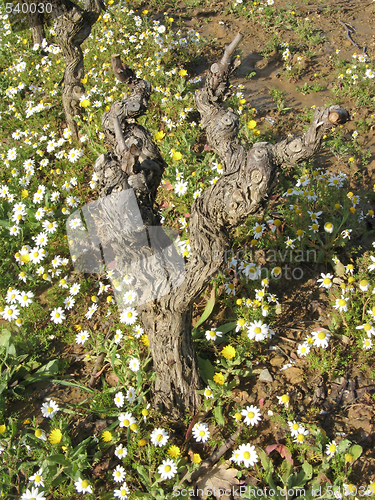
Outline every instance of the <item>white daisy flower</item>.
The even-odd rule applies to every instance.
[[[41,410],[43,417],[47,418],[51,418],[59,411],[59,407],[56,402],[51,399],[42,404]]]
[[[171,459],[167,459],[162,462],[162,463],[158,468],[158,472],[163,480],[168,480],[172,478],[176,475],[177,471],[177,467],[175,462]]]
[[[117,465],[115,469],[112,474],[113,478],[116,483],[122,482],[124,480],[125,476],[125,469],[121,465]]]
[[[117,393],[116,393],[114,398],[114,402],[117,407],[120,408],[124,405],[124,396],[122,392],[121,391]]]
[[[160,447],[165,446],[168,441],[169,437],[169,434],[163,429],[159,428],[155,428],[152,433],[151,432],[150,439],[151,441],[154,446],[158,446]]]
[[[259,409],[255,406],[252,405],[247,407],[241,411],[241,415],[245,417],[244,422],[246,425],[250,425],[253,426],[257,424],[261,421],[261,413]]]
[[[207,424],[205,423],[198,422],[193,426],[192,433],[193,436],[197,442],[201,442],[205,443],[209,438],[210,434],[209,429]]]

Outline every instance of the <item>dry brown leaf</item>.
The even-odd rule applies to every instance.
[[[201,498],[204,500],[209,497],[209,491],[211,491],[214,497],[221,500],[230,500],[233,488],[240,483],[236,477],[238,470],[233,468],[228,468],[228,466],[232,464],[229,461],[215,465],[212,469],[196,483],[197,488],[203,491],[203,495]],[[229,495],[225,494],[229,492]]]

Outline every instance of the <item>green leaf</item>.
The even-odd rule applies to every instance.
[[[353,461],[359,458],[359,457],[362,453],[363,450],[361,446],[356,444],[355,444],[348,450],[348,454],[349,452],[353,457]]]
[[[338,452],[341,453],[347,450],[347,448],[351,445],[351,441],[347,439],[345,439],[341,441],[338,446],[337,449]]]
[[[0,226],[2,226],[8,229],[10,228],[10,225],[8,221],[4,220],[0,220]]]
[[[195,326],[195,328],[197,328],[208,319],[208,318],[212,312],[215,304],[215,287],[211,290],[211,294],[210,298],[207,303],[204,311],[202,315],[199,320]]]
[[[259,456],[261,460],[262,465],[265,470],[265,479],[268,484],[272,489],[276,490],[276,487],[273,478],[274,468],[272,463],[270,459],[266,453],[262,450],[259,450]]]
[[[71,466],[71,462],[65,458],[66,457],[62,454],[55,454],[57,455],[52,455],[48,457],[45,459],[48,464],[50,465],[57,464],[67,467]]]
[[[208,379],[212,380],[215,372],[214,368],[210,361],[207,358],[205,361],[204,369],[204,373]]]
[[[6,347],[9,345],[11,337],[11,333],[10,331],[6,329],[2,329],[0,337],[0,346],[2,346]]]
[[[218,404],[214,409],[213,413],[217,423],[219,426],[224,427],[225,423],[225,420],[223,416],[222,409],[222,405],[220,404]]]
[[[225,334],[231,331],[236,328],[236,322],[230,322],[228,323],[223,325],[217,328],[217,330],[224,334]]]
[[[90,393],[95,393],[95,391],[87,387],[82,384],[61,380],[54,379],[50,381],[52,382],[67,386],[72,387],[78,388]]]
[[[306,476],[307,480],[309,480],[312,478],[313,472],[313,468],[311,464],[309,462],[305,461],[302,466],[302,468]]]
[[[136,468],[139,475],[143,480],[146,487],[149,489],[151,488],[150,480],[146,470],[144,466],[140,465],[137,465]]]

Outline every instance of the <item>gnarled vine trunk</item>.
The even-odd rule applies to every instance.
[[[156,379],[153,395],[155,407],[173,418],[182,418],[187,411],[193,414],[198,410],[200,399],[197,391],[201,386],[191,331],[192,305],[208,285],[212,277],[225,262],[226,252],[231,248],[231,231],[250,215],[258,212],[270,193],[281,164],[294,164],[311,156],[318,148],[324,132],[334,124],[346,122],[348,113],[338,106],[316,110],[311,126],[305,134],[283,140],[275,145],[264,142],[256,143],[249,152],[238,141],[238,117],[230,108],[224,109],[221,104],[229,95],[229,77],[240,61],[232,58],[235,49],[242,37],[238,35],[226,49],[223,58],[212,66],[208,73],[205,86],[196,93],[195,102],[201,117],[201,126],[206,132],[208,144],[219,155],[224,171],[220,179],[201,194],[192,205],[189,229],[190,255],[181,279],[176,278],[179,271],[178,261],[165,265],[167,286],[161,287],[162,279],[150,278],[149,287],[164,291],[137,307],[149,339]],[[113,55],[112,66],[116,77],[121,81],[129,83],[132,93],[113,105],[110,111],[103,116],[102,124],[113,151],[99,157],[94,168],[99,178],[100,197],[133,188],[144,224],[150,235],[152,227],[160,226],[155,204],[156,191],[160,183],[165,164],[147,130],[136,124],[136,118],[145,112],[150,92],[150,84],[135,77],[131,69],[123,67],[118,55]],[[115,230],[107,211],[101,214],[102,228],[109,227],[105,243],[113,248],[115,270],[125,273],[131,261],[136,261],[137,276],[151,277],[151,268],[144,258],[147,252],[135,244],[136,232],[126,232],[126,237]],[[149,249],[154,256],[158,254],[149,237]],[[168,242],[163,240],[158,249],[167,249]],[[147,286],[147,278],[142,285]]]
[[[81,46],[82,44],[90,34],[93,25],[97,20],[104,5],[101,0],[85,0],[85,8],[83,9],[69,0],[54,0],[52,15],[55,21],[55,30],[59,46],[65,59],[65,68],[63,80],[62,100],[67,123],[67,126],[71,129],[73,138],[76,142],[78,138],[78,132],[77,125],[73,118],[80,115],[80,99],[84,94],[84,87],[81,81],[84,77],[84,61]]]

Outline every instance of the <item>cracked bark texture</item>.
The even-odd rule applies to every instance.
[[[206,288],[213,276],[225,262],[227,252],[231,247],[231,230],[241,224],[251,214],[260,213],[270,193],[278,171],[282,165],[295,164],[312,156],[319,147],[324,132],[334,124],[343,123],[348,119],[348,113],[337,105],[326,109],[318,108],[307,132],[300,136],[285,139],[274,145],[266,142],[258,142],[249,152],[237,139],[239,124],[238,116],[230,108],[224,109],[222,105],[229,95],[229,77],[241,62],[233,54],[242,37],[239,33],[231,44],[227,47],[221,60],[211,66],[206,79],[205,86],[195,94],[195,104],[201,116],[201,127],[206,131],[208,145],[218,154],[224,170],[223,175],[215,184],[206,189],[192,204],[189,231],[191,252],[185,267],[185,280],[176,287],[171,283],[171,291],[163,296],[137,307],[149,341],[156,378],[153,394],[155,407],[175,419],[183,417],[186,413],[195,414],[199,407],[201,399],[197,392],[201,385],[191,333],[192,307],[194,302]],[[139,206],[145,225],[158,225],[159,221],[156,213],[155,197],[165,165],[147,130],[136,124],[136,118],[145,111],[150,91],[148,82],[137,80],[130,69],[123,67],[118,56],[113,55],[112,66],[119,80],[130,83],[132,93],[113,105],[110,112],[104,115],[102,124],[113,151],[98,158],[95,168],[99,178],[100,196],[105,196],[114,191],[134,187]],[[121,242],[117,243],[117,254],[121,253]],[[111,239],[116,240],[116,234],[112,232]],[[135,147],[132,158],[131,146]]]
[[[80,99],[84,94],[84,87],[80,80],[84,78],[84,61],[81,46],[91,33],[92,26],[97,20],[104,5],[101,0],[85,0],[85,7],[84,9],[68,0],[55,0],[52,13],[55,24],[56,37],[65,60],[65,67],[63,79],[62,101],[67,123],[72,132],[72,137],[76,142],[78,139],[78,132],[77,125],[73,118],[80,115]]]

